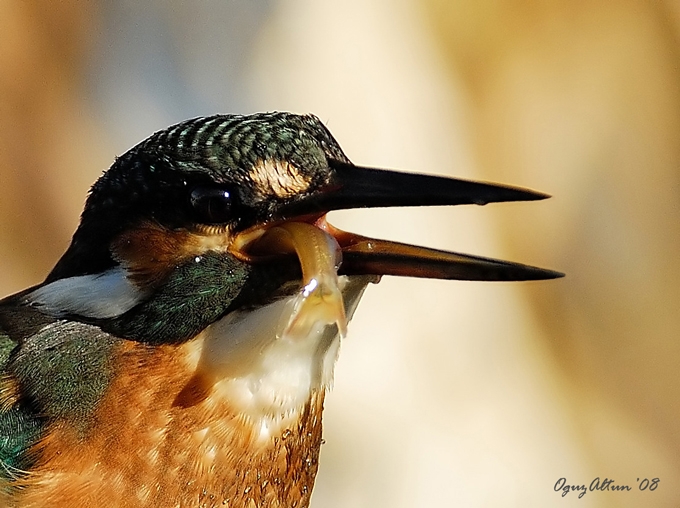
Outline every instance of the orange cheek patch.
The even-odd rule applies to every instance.
[[[140,288],[152,288],[162,281],[180,264],[194,256],[198,256],[210,251],[225,252],[231,242],[231,236],[227,230],[218,227],[208,228],[204,232],[198,233],[182,230],[172,230],[155,223],[144,223],[138,227],[123,233],[112,243],[111,248],[114,258],[128,270],[130,279]]]

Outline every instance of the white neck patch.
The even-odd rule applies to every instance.
[[[128,279],[126,270],[121,266],[96,274],[71,277],[58,280],[41,287],[30,293],[25,297],[31,304],[38,307],[42,311],[58,317],[69,314],[92,318],[111,318],[116,317],[126,312],[138,304],[145,298],[146,294],[138,288]]]
[[[306,336],[287,337],[284,332],[299,295],[294,295],[254,310],[234,311],[204,330],[204,340],[198,367],[216,380],[213,394],[227,399],[241,413],[248,416],[263,440],[281,431],[296,418],[309,400],[312,391],[329,388],[332,382],[333,370],[340,344],[336,326],[321,322],[311,328]],[[348,319],[350,319],[367,284],[375,278],[365,276],[349,277],[341,276],[338,282],[343,295]]]

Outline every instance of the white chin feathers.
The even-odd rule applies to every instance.
[[[111,318],[116,317],[126,312],[138,304],[145,298],[146,294],[129,281],[126,270],[120,266],[97,274],[71,277],[58,280],[43,286],[28,294],[26,298],[31,304],[38,307],[42,311],[58,317],[66,315],[73,315],[91,318]]]
[[[216,382],[215,388],[243,413],[249,415],[254,422],[267,422],[266,428],[281,418],[292,415],[303,408],[313,391],[328,388],[332,382],[333,370],[339,349],[338,328],[335,323],[329,323],[323,316],[306,326],[306,334],[290,333],[289,323],[299,306],[297,301],[302,295],[293,295],[256,309],[235,311],[208,327],[201,335],[204,339],[198,368]],[[342,277],[338,281],[349,320],[350,319],[368,282],[375,278],[369,277]]]

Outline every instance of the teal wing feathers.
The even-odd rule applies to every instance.
[[[15,399],[13,392],[14,385],[8,372],[8,366],[13,352],[20,346],[4,330],[0,329],[0,370],[2,374],[0,381],[0,487],[4,480],[9,480],[20,476],[26,466],[26,451],[40,436],[42,423],[25,403]]]
[[[58,421],[84,433],[89,423],[89,419],[112,375],[111,356],[112,349],[117,341],[98,327],[82,323],[51,318],[28,307],[4,301],[0,305],[0,494],[7,491],[2,485],[30,470],[36,458],[32,452],[33,445],[49,430],[51,424]]]

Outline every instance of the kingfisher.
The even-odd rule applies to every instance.
[[[364,207],[434,206],[545,199],[546,194],[509,186],[357,166],[349,160],[324,124],[315,116],[278,112],[247,115],[217,115],[189,120],[159,131],[118,157],[91,188],[78,227],[68,248],[42,283],[0,300],[0,505],[13,508],[132,507],[308,507],[322,443],[322,411],[341,340],[365,288],[385,275],[464,280],[505,281],[552,279],[563,274],[526,265],[369,238],[339,230],[326,221],[328,211]]]

